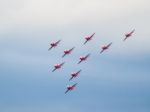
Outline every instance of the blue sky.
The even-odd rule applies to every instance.
[[[42,111],[47,112],[84,112],[82,111],[91,112],[91,111],[98,112],[149,112],[150,110],[150,60],[149,27],[150,25],[148,12],[150,11],[149,2],[148,0],[80,0],[73,1],[67,0],[25,0],[0,0],[0,52],[0,105],[0,112],[34,112],[32,111],[40,112]],[[62,39],[61,44],[55,49],[49,52],[48,53],[49,43],[53,40],[57,40]],[[82,69],[80,76],[71,82],[68,81],[71,71],[77,71],[78,69]],[[70,48],[74,46],[76,47],[71,56],[66,56],[63,60],[61,57],[64,49]],[[100,54],[100,46],[108,42],[113,42],[113,43],[110,49],[102,54]],[[91,53],[91,55],[87,62],[77,65],[79,56],[87,54],[87,53]],[[53,73],[51,71],[55,63],[59,63],[65,61],[66,63],[62,69]],[[64,94],[67,84],[73,84],[77,82],[78,86],[71,92],[66,95]],[[96,33],[92,41],[83,46],[84,36],[91,34],[96,31]],[[133,29],[135,27],[135,32],[133,36],[125,42],[122,41],[125,33]]]

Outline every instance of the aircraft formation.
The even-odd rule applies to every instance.
[[[75,72],[73,72],[69,75],[71,75],[69,79],[69,81],[73,80],[74,78],[78,77],[78,76],[81,72],[82,70],[81,69]],[[71,48],[63,51],[62,59],[63,58],[67,55],[70,55],[73,51],[75,48],[76,47],[73,47]],[[61,40],[59,40],[57,41],[52,42],[51,41],[50,46],[48,50],[49,51],[54,48],[58,46],[59,43],[60,45]],[[76,64],[80,64],[80,63],[85,61],[89,58],[91,54],[90,53],[84,56],[80,56],[79,59],[78,63]],[[109,43],[105,45],[101,46],[100,53],[103,53],[104,51],[109,49],[112,44],[112,42]],[[56,64],[52,67],[54,67],[52,71],[53,72],[62,68],[62,66],[66,63],[64,62]],[[65,94],[69,92],[70,91],[74,90],[74,89],[78,83],[76,83],[72,85],[67,85],[66,89]],[[95,34],[94,32],[92,35],[84,37],[85,41],[84,41],[83,45],[87,45],[85,44],[92,40]],[[125,34],[123,35],[125,36],[123,40],[124,41],[130,37],[131,37],[135,30],[134,28],[132,31]]]

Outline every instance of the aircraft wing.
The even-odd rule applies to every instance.
[[[65,92],[65,94],[69,91],[68,88]]]
[[[134,33],[135,29],[133,29],[130,33],[130,34]]]
[[[72,87],[74,87],[78,84],[76,82]]]
[[[57,69],[55,68],[51,71],[53,72]]]
[[[48,50],[48,51],[52,49],[54,47],[51,46]]]
[[[62,66],[66,63],[64,62],[59,65]]]
[[[66,56],[65,52],[62,56],[62,58]]]
[[[78,74],[83,70],[80,70],[76,73]]]
[[[94,32],[90,37],[92,38],[95,34]]]
[[[100,53],[101,53],[105,50],[103,48]]]
[[[85,58],[88,58],[90,55],[91,54],[87,54]]]
[[[69,80],[70,82],[73,78],[73,75]]]
[[[107,47],[110,47],[112,44],[112,42],[108,44]]]
[[[81,59],[77,64],[79,64],[83,61]]]
[[[87,39],[84,43],[84,46],[88,41]]]
[[[59,40],[55,43],[58,44],[59,44],[61,40]]]
[[[76,47],[74,47],[69,50],[70,51],[74,50],[74,48]]]

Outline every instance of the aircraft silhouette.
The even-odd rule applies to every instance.
[[[60,64],[56,64],[54,65],[54,69],[51,71],[54,72],[56,70],[61,68],[61,67],[66,63],[64,62]]]
[[[72,48],[68,50],[64,50],[64,55],[63,53],[62,58],[66,56],[67,55],[68,55],[73,51],[75,47]]]
[[[85,37],[85,40],[84,45],[89,41],[92,39],[95,34],[94,32],[92,35],[88,36]]]
[[[133,32],[134,34],[135,29],[134,29],[130,32],[125,34],[125,37],[123,41],[124,41],[131,36],[132,36]]]
[[[100,48],[102,49],[100,53],[101,53],[109,48],[112,44],[112,42],[107,45],[104,45]]]
[[[89,54],[85,55],[87,56],[80,56],[80,61],[77,63],[79,64],[83,61],[87,60],[87,58],[91,55]]]
[[[70,91],[71,91],[76,87],[77,83],[73,84],[75,85],[67,85],[67,91],[66,89],[65,94]]]
[[[70,81],[74,78],[78,76],[82,70],[78,70],[80,71],[74,72],[71,74],[71,78],[68,80]]]
[[[54,48],[59,44],[61,40],[58,40],[58,41],[50,43],[50,49],[49,47],[48,51],[52,49],[53,48]]]

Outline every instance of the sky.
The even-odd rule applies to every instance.
[[[150,0],[4,0],[0,0],[0,83],[0,112],[42,112],[92,112],[90,111],[98,112],[150,112],[150,57],[150,39],[148,35],[150,35],[149,27],[150,25],[150,6],[149,8]],[[70,73],[82,69],[81,75],[75,79],[69,82]],[[52,73],[53,64],[64,62],[66,62],[62,69]],[[49,51],[48,50],[51,41],[55,41],[60,39],[62,40],[58,47]],[[78,65],[79,56],[88,54],[91,53],[91,55],[87,61]],[[107,51],[100,55],[101,46],[111,42],[113,43],[111,47]],[[64,50],[75,46],[75,48],[71,55],[61,58]],[[66,89],[66,85],[78,83],[75,89],[67,94],[64,93]],[[135,32],[132,37],[123,42],[124,34],[130,31],[135,28]],[[84,46],[84,37],[93,33],[96,33],[93,39]]]

